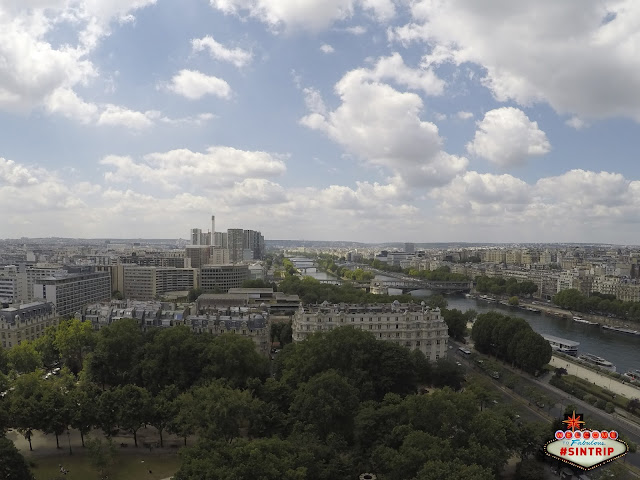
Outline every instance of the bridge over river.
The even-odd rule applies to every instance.
[[[391,280],[373,280],[371,283],[372,290],[377,289],[391,288],[400,289],[405,293],[416,290],[429,290],[444,293],[454,293],[469,292],[473,287],[473,282],[469,281],[441,281],[397,279]]]

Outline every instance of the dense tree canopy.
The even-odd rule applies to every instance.
[[[34,478],[24,458],[19,452],[12,442],[4,437],[0,436],[0,480],[33,480]]]
[[[484,387],[465,379],[462,369],[449,359],[430,364],[423,353],[376,339],[371,333],[346,327],[314,334],[303,342],[287,344],[270,365],[269,360],[257,353],[252,340],[231,334],[220,335],[196,334],[185,328],[160,329],[142,333],[134,320],[120,320],[97,332],[87,331],[73,321],[63,326],[65,342],[55,342],[58,333],[53,330],[35,351],[37,355],[49,348],[66,364],[56,376],[45,375],[43,370],[0,378],[0,388],[12,387],[0,401],[0,410],[9,413],[4,422],[30,439],[34,429],[58,435],[70,425],[84,435],[96,427],[111,437],[117,430],[129,432],[137,446],[137,430],[146,424],[155,426],[161,435],[167,431],[185,438],[197,434],[197,443],[181,450],[181,466],[175,477],[179,480],[232,479],[352,480],[364,471],[374,472],[386,480],[428,480],[432,478],[465,478],[483,480],[497,476],[513,453],[525,458],[531,450],[530,440],[521,436],[509,413],[487,406],[491,397]],[[495,354],[510,358],[527,370],[535,368],[546,347],[519,320],[492,314],[480,316],[472,333],[478,345],[484,345]],[[97,469],[105,474],[114,458],[113,442],[86,440]],[[454,310],[449,314],[461,321],[468,315]],[[67,365],[81,367],[77,376]],[[502,346],[506,338],[513,338],[509,347]]]
[[[584,295],[576,289],[567,289],[559,292],[553,297],[552,301],[560,307],[579,312],[607,315],[611,314],[617,317],[634,321],[640,322],[640,302],[624,301],[618,300],[612,295],[606,295],[593,292],[588,297]]]
[[[538,291],[538,286],[531,281],[527,280],[519,283],[515,278],[510,278],[478,276],[475,279],[477,291],[484,294],[488,293],[496,295],[507,295],[511,296],[530,295]]]
[[[551,346],[542,336],[532,330],[529,324],[523,319],[512,317],[495,312],[488,313],[479,315],[472,329],[472,337],[475,343],[475,347],[478,351],[498,356],[531,373],[535,373],[550,361],[552,353]]]

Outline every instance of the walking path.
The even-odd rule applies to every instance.
[[[554,355],[549,363],[556,368],[565,368],[570,375],[574,375],[613,392],[618,395],[621,395],[629,399],[640,398],[640,389],[629,384],[625,384],[610,376],[601,374],[572,362],[565,358],[561,358]]]

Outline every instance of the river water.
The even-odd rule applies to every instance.
[[[454,308],[464,311],[473,309],[480,313],[495,311],[505,314],[522,318],[526,320],[537,333],[548,334],[579,342],[578,353],[590,353],[604,358],[615,365],[618,373],[624,373],[629,370],[640,369],[640,337],[628,335],[602,330],[599,326],[595,326],[578,323],[572,320],[545,315],[544,313],[534,313],[498,304],[490,304],[481,300],[469,299],[463,296],[447,296],[448,308]]]
[[[448,302],[448,308],[455,308],[464,312],[470,309],[474,309],[479,313],[494,311],[525,319],[537,333],[548,334],[581,343],[578,347],[579,353],[589,353],[602,357],[615,365],[619,374],[631,370],[640,369],[640,336],[633,336],[602,330],[599,326],[595,326],[578,323],[572,320],[545,315],[544,313],[535,313],[494,303],[490,304],[481,300],[470,299],[460,295],[449,295],[445,297]],[[305,258],[290,258],[297,267],[315,267],[313,261]],[[317,279],[332,279],[336,277],[324,272],[318,272],[313,269],[306,274]],[[434,292],[423,290],[417,290],[410,293],[418,298],[432,295]],[[375,280],[393,280],[394,278],[382,275],[376,275]],[[389,289],[389,294],[400,294],[401,290]]]

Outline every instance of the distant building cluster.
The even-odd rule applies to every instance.
[[[347,326],[372,333],[376,339],[395,343],[413,350],[421,350],[429,360],[433,361],[447,357],[448,339],[448,329],[439,309],[431,309],[423,304],[400,304],[397,300],[391,304],[374,304],[370,305],[350,304],[331,304],[326,301],[319,305],[301,305],[292,318],[293,341],[302,341],[315,332],[327,332],[339,327]]]

